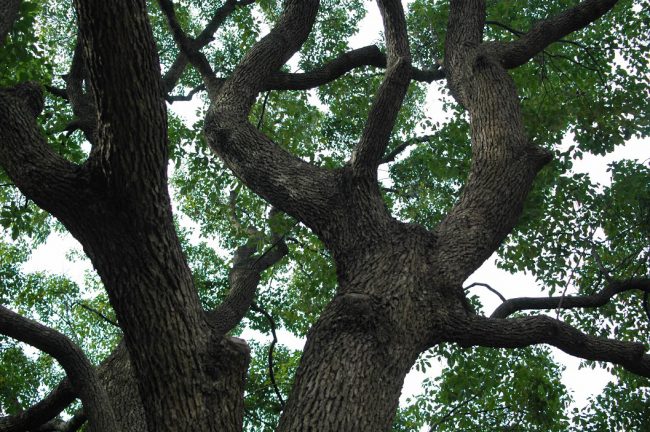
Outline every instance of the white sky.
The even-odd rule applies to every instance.
[[[71,249],[81,250],[80,244],[69,235],[54,234],[48,241],[34,252],[31,259],[24,267],[24,271],[46,271],[58,274],[64,274],[79,282],[83,282],[84,272],[91,269],[88,261],[72,263],[65,258],[66,252]],[[592,181],[606,185],[610,184],[610,176],[607,170],[607,164],[622,159],[636,159],[647,164],[650,160],[650,140],[633,140],[606,156],[585,155],[584,159],[576,161],[573,170],[582,173],[588,173]],[[598,394],[611,377],[605,370],[577,370],[580,360],[554,349],[555,359],[566,367],[563,377],[564,382],[572,393],[576,405],[583,406],[590,395]],[[466,283],[479,282],[487,283],[501,292],[506,298],[522,296],[543,296],[533,277],[523,274],[510,274],[495,267],[493,257],[471,276]],[[351,47],[356,48],[373,43],[378,39],[381,28],[381,20],[375,3],[370,1],[368,5],[369,14],[361,24],[362,31],[351,39]],[[414,371],[407,376],[403,392],[402,401],[407,397],[419,393],[421,389],[420,383],[425,376],[433,376],[439,372],[440,366],[435,365],[425,374]],[[491,312],[500,302],[496,296],[485,289],[476,287],[471,291],[481,296],[487,313]],[[192,121],[196,120],[193,103],[175,103],[171,107],[185,119]],[[302,348],[304,342],[285,331],[279,331],[278,335],[280,343],[294,349]],[[431,95],[427,100],[430,105],[428,115],[439,118],[443,115],[435,104],[438,98],[433,85]],[[247,330],[242,337],[256,339],[262,342],[270,343],[270,336]]]

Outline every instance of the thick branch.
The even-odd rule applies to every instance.
[[[535,344],[545,343],[554,346],[571,355],[588,360],[609,362],[620,365],[632,372],[645,377],[650,377],[650,355],[646,354],[644,345],[640,343],[624,342],[587,335],[566,323],[544,315],[508,319],[499,319],[474,316],[469,318],[450,330],[450,340],[465,346],[471,346],[475,345],[498,348],[520,348]]]
[[[42,109],[43,100],[40,88],[35,83],[24,83],[12,88],[0,90],[0,164],[18,188],[38,205],[53,214],[60,214],[70,201],[82,197],[77,187],[79,167],[55,153],[42,136],[35,119]]]
[[[452,93],[460,104],[466,105],[462,82],[467,73],[468,61],[472,56],[473,51],[482,43],[486,8],[484,0],[451,0],[445,43],[444,68],[446,72],[448,85]]]
[[[258,194],[276,207],[318,231],[316,220],[326,219],[331,207],[335,193],[333,185],[336,180],[336,173],[313,166],[292,155],[274,143],[249,122],[248,113],[257,96],[265,88],[265,83],[300,47],[311,30],[319,4],[318,0],[290,0],[285,2],[284,10],[275,27],[249,51],[219,92],[218,98],[214,100],[205,120],[205,132],[208,143],[238,178]]]
[[[537,23],[517,40],[502,44],[496,44],[496,52],[503,66],[509,69],[517,67],[524,64],[552,43],[557,41],[566,36],[585,27],[598,19],[614,7],[618,0],[586,0],[578,5],[550,18]]]
[[[167,159],[167,120],[160,79],[160,70],[153,33],[149,25],[145,0],[98,2],[87,0],[75,0],[85,63],[99,119],[96,138],[98,150],[91,160],[116,193],[132,197],[142,190],[141,185],[135,185],[144,179],[151,188],[161,189],[166,179]],[[138,202],[147,202],[143,197],[137,197]]]
[[[606,304],[616,295],[620,293],[633,290],[650,291],[650,279],[631,279],[624,281],[612,281],[602,290],[592,295],[579,296],[533,297],[524,297],[509,299],[505,301],[495,309],[491,316],[493,318],[505,318],[518,311],[563,308],[563,309],[582,308],[593,308],[602,306]]]
[[[60,414],[65,409],[74,402],[77,396],[71,385],[69,380],[64,380],[52,391],[43,399],[28,409],[13,416],[9,416],[0,418],[0,432],[20,432],[34,429]]]
[[[378,4],[382,17],[386,36],[387,54],[387,68],[384,80],[379,88],[371,108],[360,140],[351,158],[351,164],[354,171],[368,175],[376,176],[376,169],[387,146],[396,119],[410,82],[411,60],[406,23],[401,2],[397,0],[378,0]]]
[[[76,390],[83,404],[94,431],[102,431],[111,432],[119,429],[105,389],[100,383],[93,367],[80,348],[64,335],[54,330],[19,315],[0,305],[0,332],[8,336],[29,344],[49,354],[59,362],[65,371],[72,385]]]

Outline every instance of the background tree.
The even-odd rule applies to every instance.
[[[433,430],[602,430],[647,428],[649,357],[643,344],[648,331],[650,178],[647,166],[628,160],[611,165],[612,185],[603,188],[570,171],[573,161],[585,153],[606,154],[629,139],[648,135],[648,2],[602,0],[538,2],[411,1],[405,13],[399,0],[379,0],[386,40],[354,50],[347,46],[368,6],[360,1],[260,0],[126,2],[4,1],[0,23],[0,152],[3,237],[1,269],[0,315],[2,430],[76,430],[86,423],[91,430],[416,430],[426,425]],[[540,297],[507,299],[494,311],[485,311],[463,282],[496,251],[503,269],[531,271],[548,293]],[[78,240],[95,269],[81,286],[61,276],[24,273],[21,266],[52,230],[66,230]],[[604,362],[618,378],[588,408],[568,413],[569,396],[559,380],[561,371],[543,343],[588,361]],[[435,357],[447,363],[440,377],[424,382],[424,393],[397,410],[404,377],[413,366],[425,370]],[[237,339],[244,327],[275,334],[277,327],[307,338],[303,353]],[[424,109],[426,89],[438,87],[446,117],[427,118]],[[195,123],[184,122],[169,106],[198,98]],[[68,422],[56,417],[67,408],[74,415]],[[170,189],[181,221],[173,220]],[[32,354],[23,342],[46,354]],[[570,135],[576,144],[561,144]]]

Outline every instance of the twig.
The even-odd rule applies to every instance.
[[[502,294],[495,289],[493,288],[489,285],[485,283],[477,282],[475,282],[464,288],[465,291],[467,291],[471,288],[475,286],[479,286],[487,288],[490,291],[497,295],[502,301],[502,302],[506,302],[507,300]]]
[[[103,314],[97,310],[80,302],[76,302],[72,305],[77,305],[85,309],[90,312],[95,314],[101,318],[108,323],[118,328],[120,328],[119,324],[116,322],[107,317]]]
[[[265,93],[260,115],[257,126],[258,131],[260,129],[263,122],[264,117],[268,100],[270,94],[270,90]]]

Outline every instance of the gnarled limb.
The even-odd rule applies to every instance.
[[[617,280],[613,280],[606,285],[602,290],[592,295],[572,296],[540,297],[526,297],[514,298],[506,300],[493,311],[491,318],[505,318],[514,313],[519,311],[528,310],[553,309],[558,308],[566,309],[581,308],[593,308],[602,306],[608,303],[617,294],[633,290],[640,290],[646,292],[650,291],[650,280],[646,278],[615,281]]]
[[[550,18],[538,22],[518,39],[510,42],[494,44],[496,55],[503,66],[509,69],[523,65],[549,45],[576,31],[581,29],[598,19],[614,7],[618,0],[586,0],[578,5]]]
[[[274,232],[272,238],[273,242],[261,255],[256,255],[257,247],[257,240],[263,237],[263,233],[249,230],[250,234],[248,244],[238,247],[234,255],[233,264],[229,273],[229,293],[222,303],[214,310],[206,314],[215,334],[224,335],[233,329],[240,322],[251,307],[263,272],[274,265],[288,254],[288,248],[284,240],[287,233],[278,233]],[[269,219],[277,212],[272,210]]]
[[[588,360],[609,362],[620,365],[632,372],[641,376],[650,377],[650,355],[646,353],[646,348],[642,343],[625,342],[588,335],[561,321],[544,315],[517,318],[503,319],[470,316],[461,320],[448,329],[448,340],[458,343],[463,346],[482,346],[498,348],[519,348],[542,343],[554,346],[571,355]]]
[[[214,100],[206,117],[204,130],[209,145],[217,153],[236,176],[257,193],[279,209],[298,219],[319,232],[327,222],[336,192],[334,186],[338,174],[313,166],[292,155],[275,144],[247,120],[248,113],[257,96],[265,87],[265,83],[300,47],[308,35],[315,18],[319,2],[315,0],[290,0],[285,2],[283,13],[271,32],[255,44],[220,90],[218,97]]]
[[[92,430],[98,432],[112,432],[120,429],[105,389],[100,382],[94,368],[81,349],[67,337],[53,329],[21,316],[0,305],[0,332],[8,336],[31,345],[49,354],[59,362],[65,371],[73,387],[81,399],[90,422]]]

